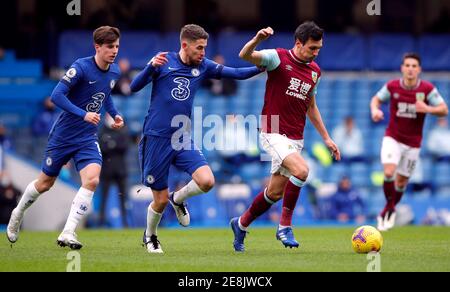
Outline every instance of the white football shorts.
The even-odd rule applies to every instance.
[[[287,136],[275,133],[268,133],[260,132],[260,141],[261,145],[266,152],[272,157],[271,174],[278,173],[289,178],[291,174],[287,169],[282,166],[283,160],[288,156],[293,153],[297,153],[301,154],[301,152],[304,146],[304,140],[293,140],[288,138]]]
[[[415,148],[404,144],[397,141],[393,138],[385,135],[382,142],[381,153],[381,164],[394,164],[398,166],[396,172],[401,175],[407,177],[411,177],[416,165],[418,159],[420,154],[420,148]]]

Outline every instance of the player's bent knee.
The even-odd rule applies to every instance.
[[[307,181],[306,180],[309,174],[309,170],[308,167],[296,167],[291,173],[293,176],[303,181]]]
[[[397,179],[396,185],[397,187],[402,189],[406,187],[408,183],[408,180],[406,179],[399,179],[398,181]]]
[[[202,191],[206,193],[207,192],[211,190],[214,186],[215,185],[215,181],[214,176],[210,176],[208,177],[203,179],[198,183],[199,187]]]
[[[167,197],[161,197],[159,196],[154,198],[154,202],[160,207],[164,208],[168,205],[169,201],[169,198]]]
[[[86,186],[90,188],[90,189],[94,189],[98,186],[100,181],[99,177],[91,177],[93,178],[88,178],[86,184]]]
[[[394,178],[395,170],[393,171],[384,171],[384,177],[389,180],[395,179]]]
[[[52,188],[54,184],[56,179],[47,179],[45,180],[39,180],[35,183],[35,187],[38,192],[42,194],[43,193],[48,191]]]
[[[43,193],[49,191],[54,184],[54,182],[42,182],[40,183],[36,183],[35,187],[36,189],[39,193]]]

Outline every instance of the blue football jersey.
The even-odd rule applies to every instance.
[[[151,104],[144,122],[144,127],[143,131],[144,135],[150,135],[170,138],[174,132],[184,125],[171,125],[172,120],[175,116],[182,115],[190,119],[195,94],[204,79],[211,78],[219,79],[221,76],[223,65],[218,64],[206,58],[197,66],[189,66],[183,63],[178,53],[170,52],[167,55],[168,62],[164,65],[155,69],[152,79],[153,85],[151,97]]]
[[[120,70],[117,64],[111,64],[108,70],[103,70],[97,65],[93,56],[82,58],[75,61],[60,82],[68,87],[69,91],[67,97],[72,104],[84,111],[89,112],[95,112],[99,113],[106,102],[112,103],[111,98],[111,92],[120,76]],[[70,112],[64,111],[59,117],[53,126],[50,135],[51,139],[60,142],[73,144],[86,142],[93,139],[97,139],[97,126],[87,122],[81,117]]]

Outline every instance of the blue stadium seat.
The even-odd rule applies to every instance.
[[[422,58],[422,66],[424,70],[432,70],[436,71],[449,70],[450,66],[450,35],[449,34],[445,35],[425,35],[419,38],[419,52]]]
[[[178,32],[169,32],[160,36],[160,48],[165,51],[171,51],[178,52],[180,48],[180,33]],[[212,51],[211,48],[212,50],[213,43],[210,38],[209,40],[208,38],[208,45],[206,50],[207,56],[211,56],[208,53]]]
[[[0,62],[0,78],[4,77],[13,78],[42,78],[42,65],[41,61],[37,60],[28,60],[24,61],[20,61],[4,62]]]
[[[326,45],[321,50],[321,52],[318,58],[318,62],[323,70],[361,70],[367,68],[367,58],[366,54],[367,50],[367,46],[364,37],[360,36],[347,35],[343,34],[330,34],[332,33],[326,35]]]
[[[369,68],[375,70],[393,70],[397,71],[402,61],[403,54],[406,52],[410,52],[417,51],[415,41],[412,35],[406,34],[375,34],[369,38]]]
[[[120,44],[121,46],[118,57],[118,61],[121,58],[127,58],[130,62],[132,68],[143,68],[149,62],[151,58],[159,52],[169,50],[162,46],[162,38],[160,34],[156,32],[135,32],[123,31],[121,36],[121,40]],[[178,52],[178,49],[175,51]]]
[[[438,187],[444,187],[450,186],[450,182],[449,177],[450,179],[450,166],[448,162],[438,162],[434,164],[434,170],[433,181],[436,185]]]
[[[121,37],[121,46],[118,58],[128,58],[132,68],[143,68],[151,58],[153,56],[159,51],[168,50],[162,47],[161,35],[156,32],[133,32],[123,31]],[[60,35],[59,42],[59,52],[65,52],[60,54],[58,63],[60,67],[65,68],[69,67],[73,62],[79,58],[90,56],[95,53],[92,43],[92,33],[88,31],[65,31]]]
[[[365,163],[352,163],[351,165],[350,163],[349,174],[350,178],[354,186],[359,187],[367,187],[371,185],[370,178],[370,167]]]
[[[4,56],[3,58],[0,62],[5,62],[10,63],[15,61],[16,59],[15,51],[11,50],[5,50]]]
[[[86,57],[94,54],[94,49],[92,43],[92,33],[85,31],[75,31],[66,31],[60,34],[58,49],[59,53],[58,65],[63,68],[67,68],[76,60],[81,57]]]
[[[345,175],[349,176],[349,169],[347,165],[343,163],[334,163],[333,165],[328,168],[325,172],[326,173],[326,177],[324,179],[325,182],[331,182],[338,183],[341,178]]]
[[[265,47],[273,49],[280,48],[284,48],[288,49],[292,48],[295,42],[293,33],[287,33],[279,32],[281,33],[276,33],[271,37],[268,39]]]
[[[223,32],[218,35],[217,42],[217,52],[223,55],[225,59],[226,65],[233,67],[243,67],[251,65],[244,60],[240,59],[238,55],[243,45],[249,41],[254,36],[254,32]],[[260,49],[264,47],[262,43]]]

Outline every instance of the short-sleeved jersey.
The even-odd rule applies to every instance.
[[[390,116],[389,123],[385,135],[393,138],[399,142],[409,146],[417,148],[421,146],[423,134],[423,127],[426,115],[423,113],[417,113],[415,103],[420,100],[432,106],[436,106],[443,102],[443,99],[432,83],[420,79],[415,87],[408,89],[404,84],[401,78],[396,80],[392,80],[385,84],[381,90],[376,95],[382,102],[390,100]]]
[[[198,66],[190,66],[183,63],[178,53],[171,52],[166,55],[168,62],[164,65],[156,68],[153,74],[152,80],[153,84],[151,98],[151,104],[144,122],[144,135],[149,135],[170,138],[174,132],[185,126],[186,120],[191,118],[192,109],[194,97],[203,79],[210,78],[220,79],[223,66],[205,58]],[[183,117],[180,123],[176,123],[176,116]]]
[[[110,94],[121,74],[117,64],[111,64],[108,70],[105,71],[98,67],[93,56],[82,58],[75,61],[70,68],[62,78],[60,82],[69,87],[69,92],[67,97],[72,104],[88,112],[100,112],[106,99],[111,98]],[[60,115],[50,131],[50,137],[59,142],[74,144],[81,143],[97,138],[97,133],[98,127],[90,123],[86,122],[83,118],[65,111]]]
[[[263,51],[263,57],[262,66],[267,66],[268,72],[262,117],[267,120],[262,122],[262,131],[268,133],[278,133],[284,135],[293,140],[299,140],[303,139],[303,133],[306,121],[307,112],[313,96],[316,94],[316,88],[321,75],[321,71],[319,67],[315,62],[307,63],[303,62],[297,58],[292,50],[281,49],[279,48],[275,50],[267,50]],[[279,129],[275,124],[277,115],[279,118]],[[271,55],[276,58],[270,58]]]

